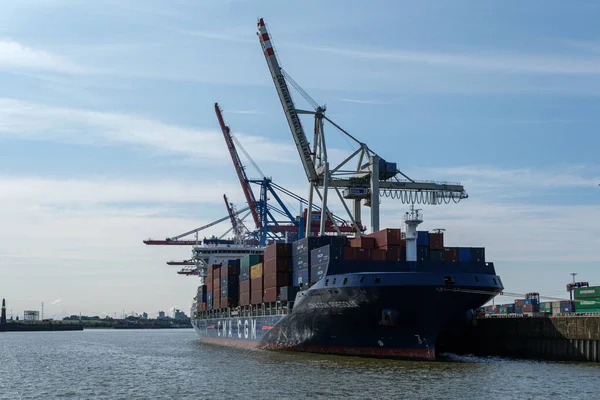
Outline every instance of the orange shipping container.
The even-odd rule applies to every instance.
[[[263,278],[261,275],[260,277],[252,279],[251,282],[250,286],[251,292],[258,291],[262,291],[263,289]]]
[[[375,247],[378,248],[386,246],[396,246],[401,244],[402,233],[400,229],[385,229],[372,233],[366,236],[374,238],[375,242]]]
[[[386,252],[386,257],[388,261],[402,261],[402,248],[400,247],[390,247]]]
[[[253,279],[257,278],[263,275],[263,263],[261,263],[251,266],[251,274],[250,278]]]
[[[368,237],[365,236],[356,238],[349,240],[350,247],[359,248],[374,248],[375,246],[375,239],[372,237]]]

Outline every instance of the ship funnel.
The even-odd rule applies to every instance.
[[[411,205],[410,212],[406,212],[404,216],[404,220],[406,227],[406,261],[417,261],[417,226],[423,222],[423,217],[420,209],[415,209],[413,204]]]

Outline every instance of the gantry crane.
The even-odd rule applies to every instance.
[[[214,108],[224,139],[229,151],[237,175],[257,227],[261,245],[266,245],[267,239],[282,240],[284,233],[291,233],[297,238],[302,238],[306,229],[315,233],[320,227],[312,222],[312,215],[308,216],[308,209],[314,208],[318,213],[321,208],[314,206],[308,208],[303,215],[297,218],[288,209],[282,199],[284,195],[303,204],[309,205],[308,201],[284,188],[272,182],[272,179],[266,176],[231,132],[230,127],[225,123],[221,109],[218,103],[214,103]],[[335,215],[330,214],[323,222],[325,232],[350,233],[354,232],[354,227]],[[248,179],[245,168],[237,151],[238,147],[261,176],[261,179]],[[260,197],[258,202],[250,184],[256,184],[260,186]],[[276,205],[268,204],[269,196],[275,200]],[[284,216],[285,220],[279,221],[274,215]]]
[[[308,209],[312,209],[314,192],[316,192],[322,203],[322,214],[319,232],[322,236],[325,231],[325,217],[329,214],[327,194],[330,188],[335,190],[356,229],[357,235],[361,235],[360,225],[361,217],[361,200],[366,200],[365,205],[371,207],[371,229],[375,231],[379,230],[379,196],[396,198],[407,204],[439,204],[459,201],[468,197],[462,185],[458,183],[419,181],[415,181],[398,170],[395,163],[387,162],[367,146],[331,120],[325,114],[326,108],[315,101],[282,69],[264,21],[261,17],[258,21],[258,37],[271,75],[309,183]],[[359,146],[338,165],[332,168],[329,164],[323,122],[327,121],[351,140]],[[288,81],[312,105],[314,111],[301,110],[296,108],[288,86]],[[300,120],[299,114],[314,115],[314,135],[312,149]],[[354,204],[352,213],[348,207],[344,199],[353,200]],[[356,161],[355,167],[348,167],[350,161]],[[398,173],[405,179],[397,179]],[[306,235],[310,234],[309,228]]]

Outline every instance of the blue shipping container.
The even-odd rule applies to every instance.
[[[471,260],[475,262],[484,262],[485,260],[485,248],[471,248]]]
[[[420,246],[429,246],[429,232],[427,231],[417,231],[417,245]]]
[[[329,262],[330,259],[342,259],[343,257],[344,247],[339,246],[335,245],[326,245],[311,251],[310,264],[313,265],[318,263]]]
[[[522,314],[523,312],[523,307],[521,306],[515,306],[515,310],[514,312],[518,314]]]
[[[327,267],[328,269],[329,262],[325,262],[321,263],[311,265],[310,273],[310,277],[311,283],[314,283],[324,277],[327,272]]]
[[[523,304],[527,304],[538,305],[539,303],[540,302],[536,299],[524,299],[523,302]]]
[[[443,250],[431,250],[430,249],[429,254],[430,261],[435,262],[443,262],[443,258],[444,252]]]
[[[310,274],[308,269],[300,269],[302,270],[294,271],[293,276],[293,285],[296,286],[303,287],[307,285],[308,285],[309,281]]]
[[[417,246],[417,261],[419,262],[424,261],[428,261],[429,259],[429,248],[426,246]]]
[[[241,266],[240,269],[240,280],[242,281],[246,281],[250,279],[250,266]]]
[[[458,250],[458,258],[459,262],[471,262],[471,248],[467,248],[459,247]]]
[[[208,310],[212,310],[213,308],[213,293],[212,291],[207,293],[207,308]]]

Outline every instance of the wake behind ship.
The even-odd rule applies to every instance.
[[[350,240],[343,236],[322,236],[305,238],[292,243],[278,243],[267,246],[263,255],[249,255],[221,264],[209,265],[205,285],[199,286],[192,313],[192,323],[202,341],[266,349],[397,358],[434,359],[436,338],[442,329],[467,319],[472,311],[487,302],[503,290],[502,282],[495,272],[493,263],[485,262],[485,248],[444,247],[444,233],[416,231],[416,225],[422,221],[421,212],[413,210],[405,218],[406,232],[396,229],[387,229]],[[416,255],[416,261],[405,261],[410,258]]]

